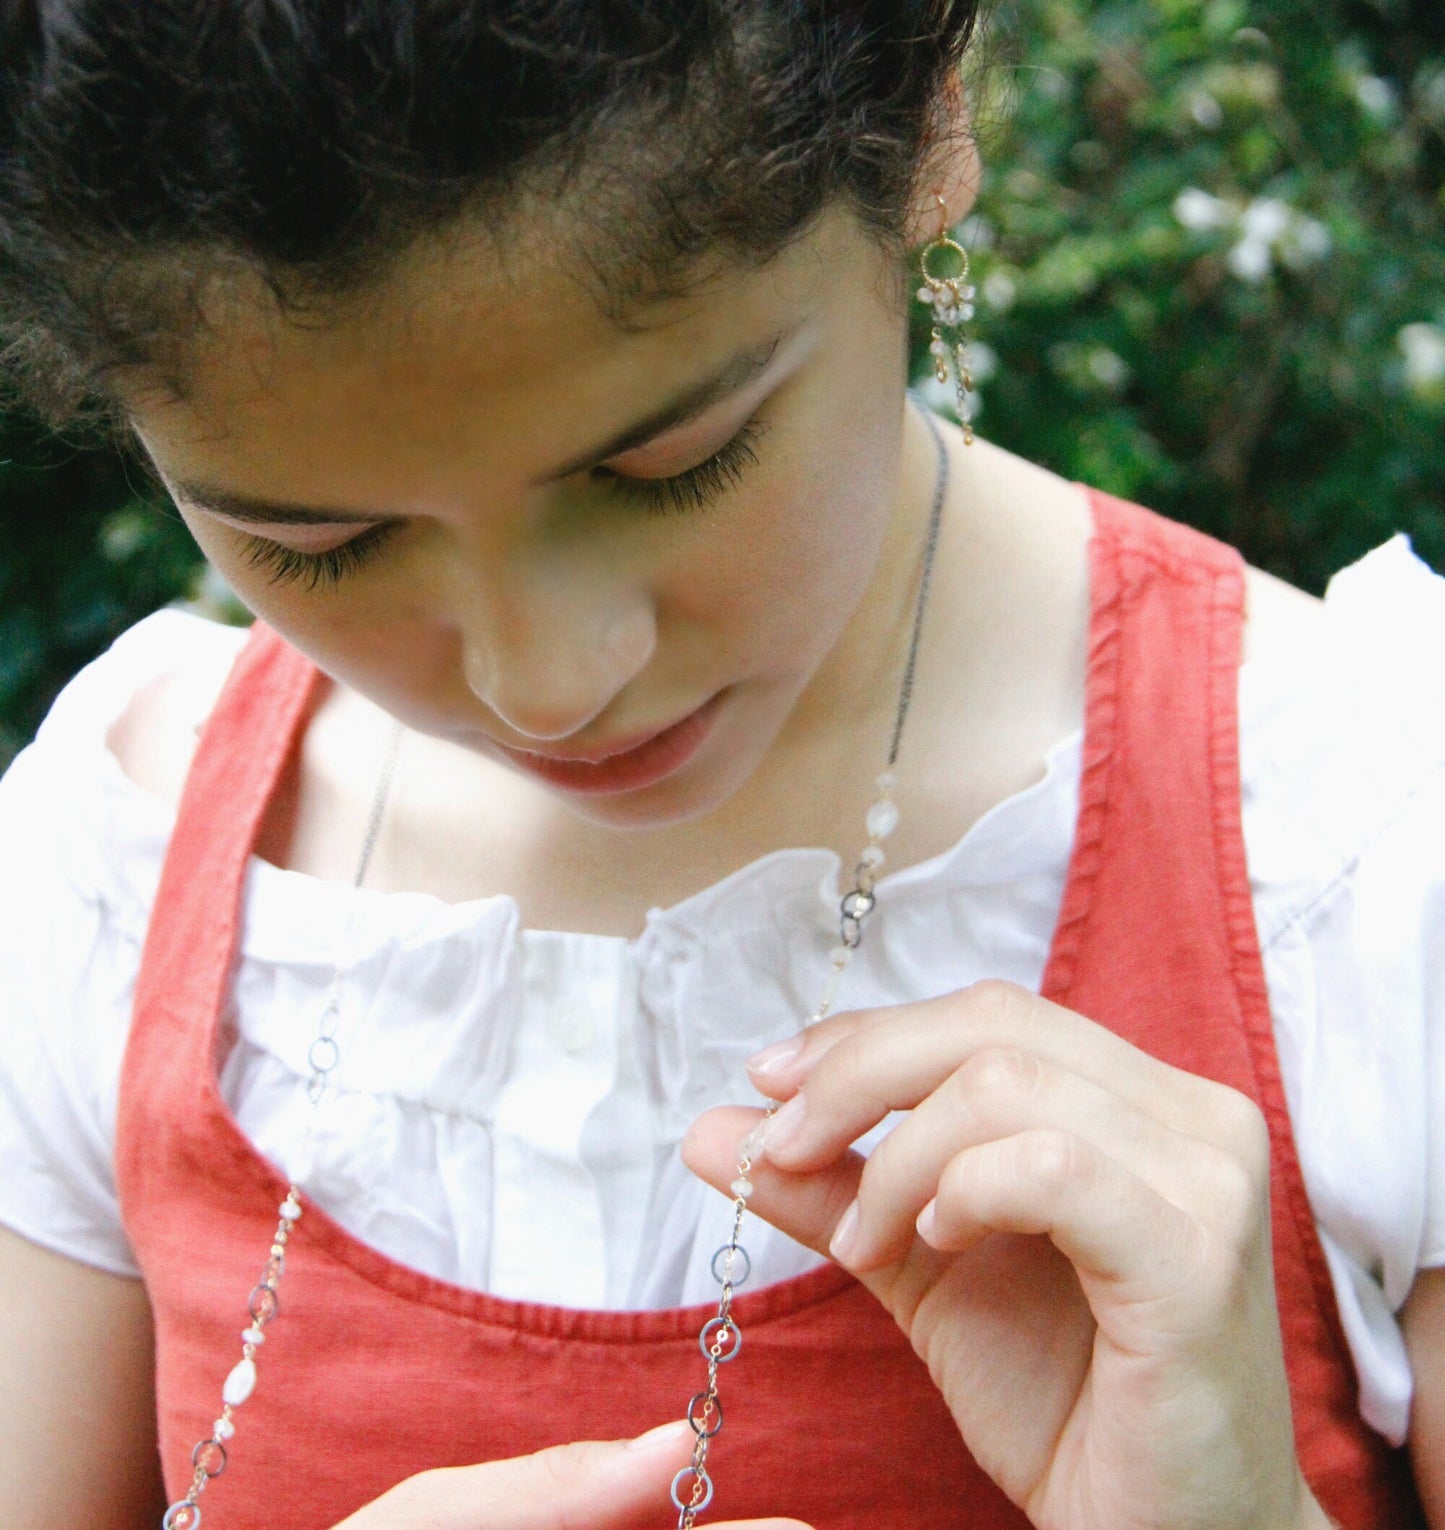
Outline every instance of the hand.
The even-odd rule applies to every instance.
[[[933,1001],[838,1016],[754,1061],[761,1092],[789,1102],[767,1126],[751,1208],[795,1238],[845,1264],[888,1309],[928,1367],[976,1460],[1039,1528],[1056,1530],[1280,1530],[1327,1523],[1298,1474],[1272,1281],[1267,1130],[1256,1107],[1235,1091],[1164,1065],[1087,1020],[1010,984],[986,983]],[[719,1189],[734,1177],[739,1142],[759,1113],[727,1108],[702,1116],[683,1146],[688,1164]],[[864,1161],[848,1146],[894,1109],[911,1112]]]
[[[673,1515],[667,1491],[675,1473],[689,1462],[694,1441],[692,1429],[681,1421],[650,1432],[632,1441],[574,1443],[548,1449],[526,1457],[468,1467],[433,1470],[413,1476],[346,1519],[334,1530],[627,1530],[632,1527],[654,1526]],[[709,1530],[809,1530],[797,1520],[771,1519],[717,1524]]]

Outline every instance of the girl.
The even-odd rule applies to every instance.
[[[133,431],[205,552],[262,620],[250,637],[164,612],[77,679],[4,784],[0,1503],[8,1527],[261,1526],[551,1530],[693,1523],[708,1507],[747,1526],[1358,1527],[1445,1522],[1445,1193],[1438,1116],[1445,694],[1422,660],[1445,635],[1445,592],[1399,545],[1372,556],[1319,604],[1240,567],[1227,550],[929,423],[904,392],[910,246],[924,245],[945,363],[969,296],[942,232],[966,214],[977,175],[956,86],[972,4],[220,0],[7,5],[0,219],[11,370],[57,418],[94,406]]]

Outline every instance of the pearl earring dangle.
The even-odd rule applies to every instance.
[[[916,293],[917,300],[932,310],[930,351],[935,377],[940,384],[947,384],[952,369],[958,415],[966,445],[974,444],[973,422],[977,401],[965,326],[975,315],[976,288],[968,282],[970,262],[966,251],[948,232],[947,206],[941,194],[935,193],[942,219],[939,233],[923,250],[920,259],[922,282]]]

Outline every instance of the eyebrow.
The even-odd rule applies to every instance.
[[[641,420],[542,476],[539,482],[553,481],[598,465],[694,419],[719,402],[740,391],[765,371],[788,335],[780,333],[763,344],[733,356],[712,375],[691,386]],[[171,492],[191,507],[243,523],[298,526],[315,525],[376,525],[393,518],[390,513],[375,513],[313,507],[235,493],[201,481],[175,481]]]
[[[787,335],[779,333],[765,343],[734,356],[712,375],[689,388],[642,420],[549,472],[543,480],[558,479],[597,465],[643,444],[666,431],[688,423],[719,402],[744,388],[768,367]]]

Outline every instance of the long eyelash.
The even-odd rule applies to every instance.
[[[366,563],[381,543],[395,528],[392,524],[382,523],[372,527],[337,547],[318,554],[310,554],[258,537],[250,537],[244,551],[249,564],[264,573],[274,586],[300,582],[309,590],[334,585]]]
[[[741,481],[746,469],[757,462],[755,446],[765,429],[761,421],[751,420],[744,425],[733,438],[711,457],[682,473],[667,478],[645,479],[607,472],[606,479],[620,492],[640,502],[651,513],[676,513],[701,510]]]

